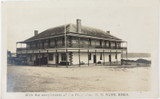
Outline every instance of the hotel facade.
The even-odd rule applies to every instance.
[[[20,44],[21,45],[25,45],[25,47],[17,47],[16,49],[17,57],[26,57],[26,60],[25,60],[28,65],[51,65],[55,66],[66,65],[66,66],[75,65],[81,66],[82,65],[91,65],[95,64],[96,65],[100,64],[105,65],[120,65],[123,58],[126,57],[127,59],[127,42],[121,39],[110,34],[110,31],[106,31],[106,32],[102,30],[81,25],[81,20],[77,19],[75,24],[68,24],[48,29],[40,33],[39,34],[37,30],[34,31],[34,36],[26,40],[22,41],[16,43],[16,46]],[[123,53],[126,53],[124,57]]]

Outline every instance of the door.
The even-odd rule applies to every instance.
[[[36,53],[36,59],[34,63],[34,65],[38,65],[39,61],[38,63],[39,59],[38,61],[38,55]]]
[[[47,65],[47,57],[43,57],[42,59],[41,57],[42,65]]]
[[[109,62],[111,62],[111,55],[109,55]]]
[[[56,59],[56,64],[59,64],[59,54],[57,52]]]
[[[93,63],[96,63],[96,55],[93,55]]]

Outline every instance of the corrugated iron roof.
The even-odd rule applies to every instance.
[[[81,26],[81,33],[77,33],[76,30],[77,32],[77,28],[76,24],[66,24],[68,25],[63,25],[48,29],[42,32],[37,35],[30,38],[24,41],[25,42],[33,41],[38,39],[42,39],[46,37],[49,37],[59,35],[64,35],[65,30],[65,26],[66,26],[66,30],[67,34],[71,33],[75,33],[83,35],[96,37],[107,38],[109,39],[122,40],[104,31],[99,29],[93,28],[86,26]]]

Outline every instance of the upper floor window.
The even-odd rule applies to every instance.
[[[57,38],[55,38],[55,45],[57,48]]]
[[[104,47],[106,47],[106,43],[107,44],[105,40],[104,42]]]
[[[38,44],[39,48],[38,46],[39,50],[41,47],[41,42],[39,40]]]
[[[115,48],[117,48],[117,42],[115,42]]]
[[[44,40],[42,43],[42,49],[44,49]]]
[[[120,48],[120,44],[122,43],[118,42],[117,45],[118,48]]]
[[[117,59],[117,52],[115,55],[115,59]]]
[[[31,48],[30,47],[29,43],[27,43],[27,49]]]
[[[102,47],[102,41],[100,39],[100,47]]]
[[[64,47],[65,43],[65,38],[63,36],[62,40],[62,44]]]
[[[111,47],[111,41],[109,41],[109,47]]]
[[[48,41],[48,47],[50,47],[50,38]]]
[[[91,39],[89,39],[89,44],[91,47]]]
[[[38,48],[38,43],[36,41],[35,45],[36,43],[36,48]]]

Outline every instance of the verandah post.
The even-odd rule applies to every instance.
[[[55,62],[56,64],[56,68],[57,67],[57,59],[58,55],[57,52],[57,48],[56,50],[56,56],[55,54],[56,58],[55,60],[56,60]]]
[[[117,50],[117,42],[116,44],[116,56],[115,54],[116,58],[116,62],[118,66],[118,61]]]
[[[89,51],[90,39],[88,39],[88,67],[89,65],[89,58],[92,56],[89,56]]]
[[[47,59],[47,68],[48,66],[48,57]],[[49,56],[48,53],[48,49],[47,52],[47,56]]]
[[[103,51],[103,65],[105,65],[105,61],[104,50]]]
[[[16,44],[16,58],[18,56],[17,45],[17,41]]]
[[[80,38],[78,39],[79,43],[78,42],[79,46],[79,52],[78,50],[79,56],[79,68],[80,66]]]
[[[110,66],[112,62],[112,58],[111,49],[110,51],[110,61],[109,59]]]
[[[22,55],[22,42],[21,44],[21,57]]]
[[[66,50],[66,55],[65,53],[66,59],[66,68],[68,68],[67,59],[67,48]]]
[[[80,66],[80,48],[78,52],[79,52],[79,68]]]
[[[126,43],[126,63],[127,65],[128,55],[127,45],[127,41]]]
[[[39,50],[39,66],[41,66],[41,61],[40,58],[41,60],[40,56],[41,58],[40,52]]]
[[[121,51],[121,66],[123,63],[123,48]]]
[[[97,65],[97,60],[96,49],[95,52],[95,65]]]
[[[89,48],[88,51],[88,67],[89,65],[89,56],[90,58],[89,53]]]

